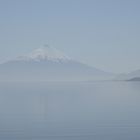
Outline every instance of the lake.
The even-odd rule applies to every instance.
[[[36,83],[38,82],[30,83],[21,82],[15,83],[17,82],[10,83],[6,82],[0,83],[0,140],[140,140],[140,82],[113,82],[104,81],[100,82],[65,82],[67,83],[59,82],[44,82]]]

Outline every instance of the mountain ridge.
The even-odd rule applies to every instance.
[[[110,73],[105,72],[101,70],[87,65],[70,58],[61,52],[51,47],[47,46],[33,50],[31,53],[18,57],[17,58],[6,62],[2,64],[0,64],[0,79],[23,81],[73,81],[87,81],[91,80],[104,79],[103,77],[107,77],[111,75]]]

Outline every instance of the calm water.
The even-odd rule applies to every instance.
[[[79,83],[0,83],[0,140],[140,140],[140,82],[98,82],[86,83]]]

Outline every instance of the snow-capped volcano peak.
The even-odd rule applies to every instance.
[[[82,63],[69,58],[61,52],[57,50],[54,48],[48,46],[44,46],[34,50],[30,53],[17,58],[6,62],[0,65],[0,79],[3,81],[86,81],[102,79],[107,76],[107,77],[111,75],[101,70],[94,68]]]
[[[58,61],[62,60],[62,61],[66,60],[70,60],[70,58],[61,52],[56,49],[51,47],[47,45],[44,45],[44,46],[34,50],[30,53],[26,55],[18,57],[18,60],[36,60],[34,61],[49,60]]]

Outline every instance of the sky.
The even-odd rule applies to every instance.
[[[3,62],[7,60],[29,52],[45,44],[48,44],[53,47],[57,49],[62,51],[69,56],[75,59],[102,70],[116,73],[120,73],[129,72],[135,70],[140,69],[140,20],[140,0],[0,0],[0,62]]]

